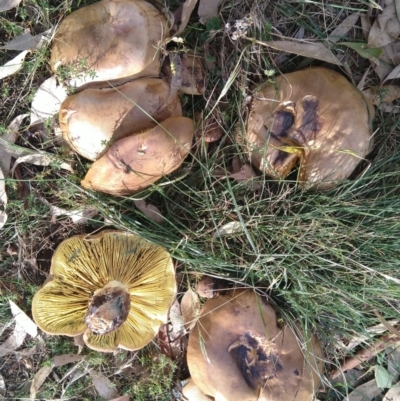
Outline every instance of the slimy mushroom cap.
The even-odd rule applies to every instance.
[[[114,351],[117,347],[129,350],[140,349],[152,340],[158,332],[161,325],[166,322],[169,308],[176,294],[175,272],[171,256],[161,247],[144,240],[136,235],[118,231],[106,230],[94,235],[78,235],[63,241],[56,250],[53,256],[50,272],[51,278],[34,296],[32,306],[33,317],[38,327],[48,334],[74,336],[84,334],[84,341],[91,348],[99,351],[108,352]]]
[[[323,68],[312,68],[276,77],[276,84],[266,83],[255,90],[247,126],[245,143],[253,164],[258,169],[275,178],[281,179],[286,177],[295,165],[299,165],[299,183],[305,186],[311,186],[321,189],[329,187],[349,176],[363,157],[370,151],[372,143],[371,136],[371,122],[374,115],[374,108],[361,92],[337,72]]]
[[[169,117],[182,116],[181,104],[177,94],[170,96],[170,89],[168,84],[161,79],[151,78],[144,78],[135,80],[113,88],[88,88],[76,94],[68,96],[61,105],[59,114],[60,126],[65,141],[78,153],[88,159],[93,161],[97,159],[116,141],[134,133],[154,127],[157,123]]]
[[[217,298],[207,300],[203,307],[200,318],[190,334],[187,357],[190,373],[193,381],[203,393],[220,401],[257,401],[310,401],[320,382],[319,373],[322,369],[321,350],[316,338],[311,338],[302,349],[292,329],[287,325],[280,328],[277,324],[275,311],[264,299],[251,290],[231,290],[225,295],[221,295]]]
[[[180,166],[190,150],[194,132],[194,121],[185,117],[170,117],[155,127],[142,133],[133,134],[114,143],[102,157],[93,163],[81,184],[83,187],[117,196],[133,194],[147,187],[161,178],[175,170]]]
[[[54,73],[59,67],[70,65],[75,68],[84,63],[88,69],[94,71],[95,75],[85,74],[74,77],[70,83],[78,87],[89,82],[110,80],[114,82],[122,78],[158,75],[160,67],[158,44],[167,32],[167,22],[165,17],[151,4],[143,0],[102,0],[96,3],[80,8],[72,13],[62,21],[54,37],[50,64]]]

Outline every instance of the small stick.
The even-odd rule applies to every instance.
[[[331,374],[331,378],[334,379],[338,377],[342,373],[347,370],[354,368],[360,364],[372,358],[379,353],[388,347],[392,345],[400,345],[400,340],[397,334],[388,334],[390,335],[381,336],[375,344],[368,348],[359,351],[354,356],[347,359],[343,362],[340,368],[336,368]]]

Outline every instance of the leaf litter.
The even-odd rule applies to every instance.
[[[0,66],[0,80],[16,73],[21,69],[26,56],[28,52],[29,51],[25,50],[9,61],[2,66]]]

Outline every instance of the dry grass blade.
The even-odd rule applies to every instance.
[[[331,51],[321,43],[312,43],[289,41],[262,41],[254,40],[255,43],[281,51],[296,54],[300,56],[307,57],[324,61],[335,65],[342,66],[343,64]]]

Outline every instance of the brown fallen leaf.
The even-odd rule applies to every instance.
[[[46,43],[46,39],[49,40],[47,36],[51,37],[51,30],[47,30],[46,32],[33,36],[30,33],[28,28],[25,32],[17,36],[4,46],[0,46],[0,49],[13,50],[21,51],[28,50],[36,50],[42,47]]]
[[[86,358],[85,357],[84,355],[68,354],[64,354],[62,355],[58,355],[53,358],[52,363],[53,367],[58,367],[63,366],[67,364],[80,361]]]
[[[383,400],[381,401],[399,401],[400,399],[400,383],[396,383],[389,389],[383,398]]]
[[[173,36],[178,36],[183,32],[187,25],[189,21],[191,15],[197,3],[197,0],[186,0],[184,4],[183,3],[181,18],[181,23],[177,31]]]
[[[183,319],[184,325],[186,330],[190,331],[194,326],[200,313],[200,301],[198,296],[193,290],[189,288],[182,297],[181,302],[181,308]]]
[[[207,298],[214,298],[218,297],[218,290],[217,292],[218,286],[216,285],[216,281],[213,277],[205,275],[201,278],[201,280],[197,283],[196,292],[197,292],[199,296]]]
[[[298,41],[285,40],[279,41],[260,41],[249,38],[247,39],[251,41],[264,46],[273,48],[273,49],[290,53],[296,54],[302,56],[320,60],[336,65],[342,66],[343,64],[331,51],[321,43],[306,42]]]
[[[360,16],[360,13],[356,12],[356,13],[351,14],[347,17],[328,35],[327,39],[331,42],[335,43],[344,38],[350,30],[354,28]]]
[[[109,401],[112,399],[117,397],[118,395],[110,380],[107,377],[93,369],[89,369],[89,374],[92,380],[94,386],[100,396],[106,400]]]
[[[142,213],[155,222],[160,224],[164,222],[164,218],[161,213],[159,209],[155,206],[151,204],[146,203],[144,199],[139,199],[141,200],[135,200],[134,203],[135,205]]]
[[[44,366],[39,369],[39,371],[34,375],[30,389],[30,397],[33,401],[36,397],[36,395],[39,390],[49,375],[52,371],[53,367],[51,366]]]
[[[363,93],[367,98],[371,100],[374,105],[379,105],[382,103],[391,103],[396,99],[400,98],[400,86],[396,85],[384,85],[382,86],[378,86],[369,88],[363,91]]]
[[[361,385],[356,388],[346,397],[346,401],[371,401],[376,397],[377,397],[382,393],[382,389],[378,387],[375,379],[373,379]]]
[[[400,65],[399,65],[393,69],[386,77],[382,83],[385,83],[386,81],[396,79],[400,77]]]
[[[211,117],[204,122],[203,116],[199,115],[197,121],[197,127],[195,131],[195,136],[205,142],[214,142],[218,140],[223,136],[223,132],[221,127],[214,117]]]
[[[0,12],[7,11],[18,6],[20,4],[21,0],[2,0],[0,3]]]
[[[385,6],[382,13],[378,14],[375,21],[372,26],[368,38],[368,45],[371,47],[383,47],[397,40],[400,35],[400,23],[397,17],[396,12],[395,0],[385,0]]]
[[[218,9],[221,4],[222,4],[223,0],[199,0],[198,14],[200,18],[200,23],[204,24],[210,19],[214,17],[218,17]]]
[[[10,308],[16,322],[16,325],[18,325],[24,329],[26,333],[30,335],[33,339],[36,337],[38,332],[37,327],[37,326],[33,321],[33,320],[28,317],[13,301],[9,300]]]

